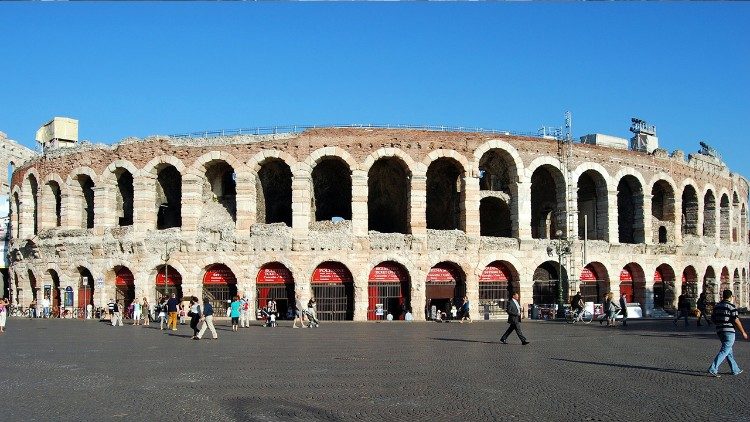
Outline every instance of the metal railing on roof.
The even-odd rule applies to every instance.
[[[539,136],[539,132],[521,132],[490,129],[475,127],[432,125],[376,124],[350,124],[346,125],[287,125],[232,129],[211,130],[173,134],[169,137],[176,138],[207,138],[225,136],[250,135],[267,135],[295,133],[300,133],[309,129],[333,128],[360,129],[389,129],[420,130],[442,132],[465,132],[523,136]]]

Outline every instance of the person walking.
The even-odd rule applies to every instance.
[[[625,293],[621,293],[620,302],[619,300],[622,318],[622,325],[624,328],[627,324],[628,311],[627,310],[627,302],[626,295]]]
[[[702,292],[699,296],[697,303],[697,307],[699,311],[697,326],[702,326],[701,319],[704,319],[709,327],[711,324],[707,310],[707,306],[706,293]]]
[[[470,324],[472,322],[470,314],[470,302],[467,297],[468,296],[464,296],[463,299],[463,303],[461,307],[461,321],[459,322],[464,323],[462,322],[466,321]]]
[[[123,322],[122,313],[123,304],[121,302],[115,301],[113,303],[113,308],[111,322],[112,320],[112,326],[123,326]]]
[[[675,317],[673,321],[674,325],[676,325],[680,318],[684,318],[684,323],[686,328],[688,325],[688,318],[690,311],[690,306],[689,302],[687,298],[683,293],[678,296],[678,309]]]
[[[140,322],[142,310],[141,305],[138,301],[136,297],[131,304],[132,312],[131,316],[133,321],[132,325],[134,326],[136,325],[140,325]]]
[[[723,291],[722,296],[723,300],[713,308],[712,319],[716,327],[716,331],[721,343],[721,347],[708,370],[709,376],[719,377],[718,369],[725,359],[728,361],[732,375],[740,375],[743,371],[739,367],[733,356],[733,346],[735,339],[735,329],[739,331],[746,341],[748,336],[739,318],[737,309],[733,303],[733,295],[731,290],[728,289]]]
[[[230,305],[230,315],[232,326],[232,331],[237,332],[239,325],[239,320],[241,313],[241,302],[239,296],[235,295]]]
[[[217,332],[214,325],[213,320],[213,314],[214,314],[212,305],[207,297],[203,300],[203,306],[201,310],[201,321],[203,321],[200,330],[197,335],[197,339],[200,340],[208,327],[211,332],[214,340],[218,338]]]
[[[43,317],[46,318],[50,318],[51,316],[50,310],[51,304],[49,297],[50,296],[44,296],[43,300],[42,301],[43,313]]]
[[[317,318],[317,302],[313,294],[307,304],[308,328],[318,327],[319,325]]]
[[[240,300],[241,305],[240,310],[241,310],[240,317],[240,327],[246,328],[249,327],[249,302],[244,294]]]
[[[163,330],[165,324],[167,320],[167,303],[166,305],[167,300],[166,297],[162,297],[156,308],[156,312],[158,313],[158,317],[160,322],[160,330]]]
[[[149,303],[146,297],[143,298],[143,302],[141,305],[141,316],[143,320],[143,325],[147,327],[150,323],[151,317],[151,308]]]
[[[201,312],[198,298],[194,296],[190,298],[188,314],[190,318],[190,326],[193,330],[193,334],[192,339],[196,340],[200,339],[198,337],[199,330],[198,327],[201,317]]]
[[[7,299],[1,298],[0,299],[0,334],[3,334],[5,330],[6,323],[9,303]]]
[[[168,321],[167,326],[168,330],[177,331],[177,315],[179,304],[178,300],[175,293],[172,293],[170,298],[167,302]]]
[[[607,326],[612,327],[616,327],[616,316],[620,308],[614,301],[612,292],[608,292],[606,298],[606,304],[605,309],[607,313]]]
[[[300,293],[295,293],[295,306],[294,313],[293,328],[303,328],[305,327],[303,318],[302,313],[302,304],[301,297]],[[299,319],[301,327],[296,326],[297,320]]]
[[[519,293],[514,293],[511,300],[507,303],[506,309],[508,316],[508,322],[510,325],[499,341],[503,344],[507,344],[507,337],[515,330],[523,345],[526,345],[530,343],[523,334],[520,328],[522,310],[519,301]]]

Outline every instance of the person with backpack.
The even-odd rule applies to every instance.
[[[240,300],[241,313],[240,316],[240,327],[246,328],[249,327],[249,302],[244,294]]]

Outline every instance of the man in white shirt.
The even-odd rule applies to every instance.
[[[500,339],[501,343],[506,344],[508,336],[515,330],[523,345],[526,345],[530,343],[524,336],[520,328],[521,318],[521,307],[519,301],[519,293],[513,293],[511,302],[509,300],[506,309],[508,316],[508,322],[510,326]]]
[[[44,318],[49,318],[50,316],[50,310],[51,304],[48,296],[45,296],[43,300],[42,301],[43,312]]]

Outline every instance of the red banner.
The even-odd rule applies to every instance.
[[[230,284],[236,284],[237,282],[236,276],[234,274],[227,266],[223,265],[214,265],[209,268],[206,272],[203,279],[203,284],[219,284],[223,285]]]
[[[368,279],[370,283],[376,282],[397,283],[408,280],[408,273],[400,264],[393,262],[383,262],[373,268],[370,273]]]
[[[663,280],[662,275],[659,270],[656,270],[654,274],[654,282],[657,283],[661,283]]]
[[[581,273],[580,277],[580,281],[597,281],[598,279],[597,275],[591,268],[587,266],[588,267],[584,267]]]
[[[122,268],[116,272],[116,276],[115,283],[116,286],[134,286],[134,277],[132,273],[128,268]]]
[[[446,264],[439,264],[432,268],[431,268],[427,275],[427,282],[440,283],[455,283],[459,278],[456,270],[453,266]]]
[[[501,263],[493,263],[485,267],[479,278],[479,282],[506,282],[512,279],[512,275],[510,271],[506,266]]]
[[[172,267],[170,265],[167,270],[168,274],[168,279],[166,279],[166,285],[170,286],[181,285],[182,277],[180,273]],[[165,286],[165,271],[163,266],[157,274],[156,279],[156,286]]]
[[[628,269],[623,268],[620,273],[620,281],[623,282],[632,282],[632,275]]]
[[[350,272],[344,265],[337,263],[324,263],[317,267],[312,274],[312,283],[334,283],[338,284],[343,283],[349,283],[354,282]]]
[[[288,283],[291,284],[294,282],[292,272],[281,263],[275,262],[277,263],[270,263],[262,266],[258,273],[256,280],[257,283],[276,284],[284,284]]]

